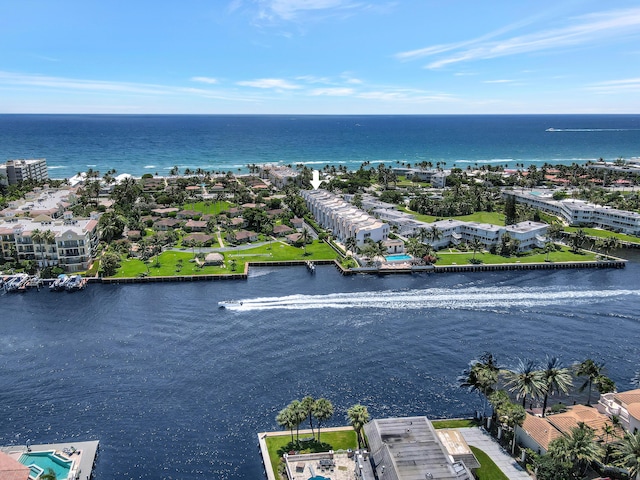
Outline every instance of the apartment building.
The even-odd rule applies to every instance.
[[[33,159],[25,160],[22,159],[18,160],[10,160],[0,166],[0,183],[7,185],[13,185],[18,184],[25,180],[44,181],[48,180],[48,175],[46,159]]]
[[[611,207],[593,204],[580,200],[570,199],[554,200],[551,193],[536,191],[526,191],[522,192],[510,191],[503,195],[512,195],[517,202],[560,217],[571,225],[582,226],[590,226],[607,229],[632,235],[640,235],[640,214],[635,212],[616,209]]]
[[[91,218],[75,219],[70,212],[66,212],[62,218],[54,219],[50,216],[42,215],[35,218],[21,217],[6,217],[0,220],[0,246],[2,256],[6,259],[33,260],[37,262],[39,267],[58,266],[69,272],[83,271],[88,269],[96,255],[99,241],[98,228],[98,213],[94,214]]]
[[[358,245],[363,245],[366,240],[383,241],[387,239],[390,231],[389,225],[350,204],[341,198],[324,190],[308,190],[300,192],[309,209],[318,223],[325,228],[330,229],[335,237],[342,242],[351,237],[355,237]]]

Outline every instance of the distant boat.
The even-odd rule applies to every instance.
[[[553,132],[558,131],[554,128],[549,128],[544,131],[548,132]]]
[[[222,301],[218,302],[218,307],[221,309],[225,309],[234,307],[238,307],[243,305],[243,302],[239,301]]]

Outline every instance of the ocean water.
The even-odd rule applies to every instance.
[[[341,277],[333,267],[319,267],[313,276],[303,267],[254,269],[247,281],[209,282],[142,285],[90,285],[85,291],[73,294],[44,291],[0,296],[0,445],[99,439],[101,443],[95,478],[170,479],[264,479],[256,433],[276,429],[275,414],[293,399],[309,394],[328,398],[335,404],[335,414],[329,425],[345,425],[346,408],[358,402],[367,405],[373,418],[425,414],[432,418],[469,416],[482,405],[478,396],[458,388],[457,378],[470,360],[485,351],[494,352],[502,365],[514,367],[519,356],[541,360],[548,354],[559,356],[566,365],[589,358],[605,362],[609,373],[622,390],[630,388],[630,379],[640,366],[640,263],[637,255],[625,270],[536,271]],[[230,310],[218,310],[218,300],[242,300],[242,305]]]
[[[297,165],[301,163],[318,170],[327,165],[343,165],[350,169],[356,169],[363,163],[394,165],[427,161],[465,168],[469,165],[496,164],[513,167],[517,164],[580,163],[601,158],[608,159],[640,157],[640,115],[469,115],[383,116],[197,115],[0,115],[0,159],[47,158],[51,178],[68,178],[89,168],[103,172],[112,169],[137,176],[147,173],[166,175],[172,167],[221,171],[246,171],[249,164],[276,163]]]

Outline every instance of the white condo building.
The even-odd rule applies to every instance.
[[[551,194],[546,192],[532,191],[521,192],[511,191],[503,195],[512,195],[518,203],[524,204],[555,215],[562,218],[571,225],[583,226],[593,226],[633,235],[640,235],[640,214],[635,212],[616,209],[611,207],[598,205],[575,199],[554,200]]]
[[[31,159],[27,160],[10,160],[0,166],[0,183],[6,185],[13,185],[18,184],[25,180],[44,181],[48,180],[48,175],[46,159]]]
[[[366,240],[379,241],[387,240],[389,233],[389,225],[350,204],[341,198],[324,190],[308,190],[300,192],[316,221],[325,228],[330,229],[335,237],[342,242],[351,237],[355,237],[358,246],[363,245]]]

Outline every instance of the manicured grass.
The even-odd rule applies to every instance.
[[[230,203],[225,201],[218,201],[220,202],[212,201],[207,202],[203,201],[197,202],[188,202],[181,206],[183,210],[192,210],[202,212],[202,214],[219,214],[225,210],[228,210],[230,206]]]
[[[414,216],[416,220],[428,223],[432,223],[438,220],[445,220],[450,218],[468,222],[488,223],[489,224],[504,226],[505,224],[505,217],[503,213],[495,212],[477,212],[470,215],[447,217],[438,217],[431,215],[425,215],[419,214],[410,210],[405,207],[399,206],[398,210],[408,213]]]
[[[336,258],[337,254],[331,247],[324,242],[315,241],[306,247],[307,256],[302,248],[275,242],[245,250],[234,250],[221,252],[225,258],[225,266],[210,266],[199,268],[195,262],[190,262],[194,255],[191,250],[182,252],[170,250],[161,253],[159,259],[160,267],[156,266],[155,256],[146,264],[138,259],[122,259],[120,268],[114,277],[120,278],[129,277],[137,277],[142,275],[157,276],[220,274],[240,273],[244,271],[246,262],[257,261],[317,260],[331,260]],[[236,269],[232,272],[230,264],[231,259],[236,259]],[[179,259],[182,259],[182,268],[178,269]]]
[[[123,258],[121,262],[121,267],[114,277],[120,278],[127,277],[136,277],[142,274],[148,274],[148,276],[165,276],[188,275],[218,274],[225,273],[234,273],[224,267],[214,266],[210,266],[199,268],[195,262],[188,261],[193,259],[193,252],[186,252],[166,251],[160,254],[159,262],[160,266],[158,267],[154,256],[149,263],[145,263],[138,259],[133,258],[129,259]],[[182,259],[182,268],[178,270],[179,259]],[[237,272],[243,271],[236,268]]]
[[[508,480],[508,478],[491,459],[485,452],[478,448],[470,445],[470,448],[478,460],[481,465],[481,467],[475,471],[477,480]]]
[[[478,421],[473,419],[454,419],[450,420],[438,420],[432,421],[432,424],[435,429],[456,428],[475,427],[479,425]]]
[[[354,430],[335,431],[335,432],[321,430],[320,435],[320,439],[323,445],[331,445],[327,450],[317,450],[320,451],[327,451],[330,449],[336,450],[357,449],[357,438]],[[270,462],[274,472],[277,477],[278,466],[280,462],[280,451],[291,442],[291,434],[277,436],[268,436],[265,440],[269,454]],[[298,450],[302,453],[315,453],[309,450]],[[299,435],[302,438],[308,435]],[[294,441],[295,439],[295,431],[294,433]]]
[[[544,263],[546,259],[546,253],[541,253],[518,257],[517,256],[505,257],[488,253],[482,253],[478,252],[475,256],[476,259],[481,260],[485,264],[518,263]],[[568,247],[563,246],[561,251],[557,251],[549,253],[549,262],[575,262],[596,261],[596,254],[589,252],[576,254],[571,252]],[[455,264],[460,265],[469,264],[473,256],[473,252],[455,253],[447,253],[443,251],[439,251],[436,266],[443,266]]]
[[[583,232],[588,236],[602,238],[606,238],[613,237],[617,238],[622,241],[634,243],[640,243],[640,238],[638,237],[606,230],[591,228],[582,228]],[[574,233],[581,228],[577,227],[565,227],[564,230],[568,233]]]
[[[470,222],[475,222],[496,225],[505,226],[505,216],[503,213],[495,212],[477,212],[470,215],[454,217],[453,218],[463,221]]]

